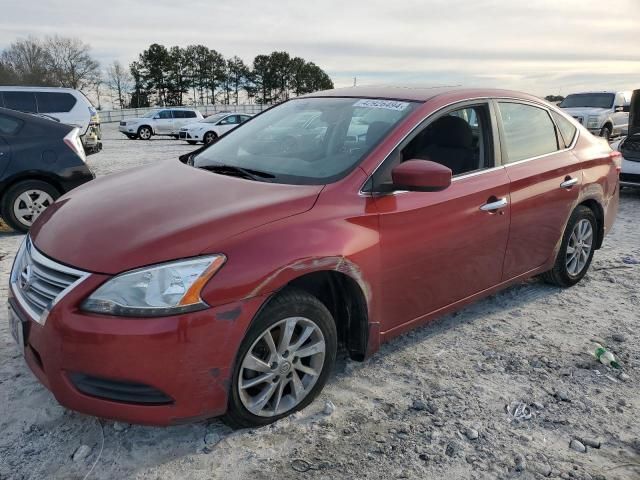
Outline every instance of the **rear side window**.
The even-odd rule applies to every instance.
[[[184,117],[185,118],[196,118],[196,112],[192,111],[183,111]]]
[[[572,143],[578,129],[567,119],[561,115],[556,112],[552,111],[552,115],[560,131],[562,139],[561,138],[559,142],[564,143],[564,148],[568,148]]]
[[[251,117],[246,115],[242,115],[241,118],[241,122],[243,123],[251,118]]]
[[[4,92],[3,94],[5,106],[7,108],[28,113],[35,113],[37,112],[35,96],[33,92]]]
[[[185,112],[181,110],[174,110],[173,113],[173,118],[186,118]]]
[[[541,108],[523,104],[500,102],[499,109],[503,126],[505,147],[508,158],[506,164],[551,153],[558,150],[558,144],[555,127],[547,111]]]
[[[39,113],[63,113],[70,112],[75,105],[77,101],[75,97],[69,93],[47,92],[38,92],[35,94]]]
[[[172,118],[172,114],[170,110],[166,110],[159,112],[158,117],[158,118],[163,119],[170,119]]]
[[[24,122],[18,119],[13,118],[2,114],[0,114],[0,135],[15,135],[19,131],[22,126]]]

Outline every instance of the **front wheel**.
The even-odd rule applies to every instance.
[[[218,137],[216,133],[214,132],[206,132],[204,136],[203,137],[203,144],[208,145],[214,142]]]
[[[607,125],[603,127],[600,132],[600,137],[604,138],[608,141],[610,140],[612,133],[612,128]]]
[[[570,287],[579,282],[586,274],[592,261],[595,250],[596,241],[597,223],[595,216],[592,210],[584,206],[579,206],[572,214],[567,225],[559,251],[553,269],[542,275],[543,279],[549,283],[562,287]]]
[[[224,418],[225,422],[236,428],[262,426],[273,422],[309,405],[322,389],[334,365],[337,347],[337,335],[335,323],[329,311],[318,299],[300,290],[288,290],[272,299],[255,320],[239,349],[230,389],[228,410]]]
[[[153,133],[150,127],[146,126],[143,126],[138,129],[138,135],[136,136],[142,140],[150,140],[152,136]]]
[[[61,195],[51,184],[38,180],[27,180],[15,184],[6,192],[2,200],[2,216],[6,223],[16,231],[27,232],[38,216]]]

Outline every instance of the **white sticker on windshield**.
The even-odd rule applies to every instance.
[[[360,99],[353,105],[354,107],[373,108],[386,109],[398,111],[402,111],[408,107],[409,103],[407,102],[388,100],[364,99]]]

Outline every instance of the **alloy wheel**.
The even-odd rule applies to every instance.
[[[216,139],[215,134],[211,132],[207,132],[204,137],[203,139],[203,143],[206,145],[210,144],[211,143]]]
[[[324,365],[326,345],[324,336],[318,325],[308,318],[300,317],[290,317],[274,324],[261,334],[249,349],[242,361],[237,385],[241,402],[248,411],[257,416],[270,417],[280,415],[294,408],[307,397],[320,376]]]
[[[141,139],[146,140],[150,139],[151,135],[151,130],[147,128],[142,128],[141,130],[140,128],[139,136]]]
[[[35,189],[31,189],[25,191],[18,196],[15,201],[13,207],[13,211],[16,219],[24,225],[30,227],[39,215],[49,206],[54,202],[53,197],[48,193],[42,190]]]
[[[591,222],[586,219],[581,219],[574,227],[568,242],[566,252],[566,262],[567,272],[574,277],[580,274],[588,263],[593,244],[593,228]]]

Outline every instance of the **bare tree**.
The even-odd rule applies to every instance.
[[[128,69],[123,66],[120,62],[116,60],[107,68],[107,84],[110,90],[116,94],[118,103],[120,108],[125,108],[127,103],[126,100],[127,93],[132,89],[133,80],[131,74]]]
[[[55,81],[59,86],[83,90],[94,85],[97,77],[99,77],[99,64],[90,56],[90,46],[75,38],[63,37],[57,35],[46,38],[45,45],[46,50],[48,53],[48,67]]]
[[[5,72],[3,76],[3,83],[8,82],[15,83],[21,85],[37,85],[44,86],[55,85],[55,82],[47,70],[47,66],[50,62],[49,53],[43,42],[33,36],[25,39],[19,39],[7,47],[2,53],[0,57],[0,62]]]

